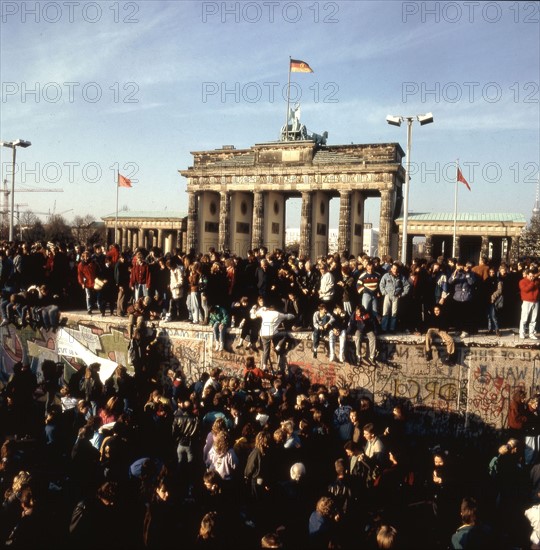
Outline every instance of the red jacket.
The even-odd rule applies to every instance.
[[[150,273],[149,266],[145,262],[141,263],[135,262],[132,267],[131,271],[130,280],[130,287],[133,287],[137,284],[143,284],[148,287],[150,283]]]
[[[110,259],[110,260],[113,265],[118,261],[120,254],[117,248],[113,246],[111,247],[110,247],[106,255],[106,257]]]
[[[531,280],[526,276],[519,281],[520,295],[522,301],[531,302],[538,302],[540,295],[540,279]]]
[[[80,285],[86,288],[94,288],[95,279],[98,273],[98,267],[96,263],[92,261],[86,263],[82,261],[78,263],[77,271],[78,281]]]

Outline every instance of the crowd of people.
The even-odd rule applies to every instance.
[[[245,259],[215,252],[162,255],[159,250],[122,252],[115,245],[84,250],[52,244],[3,248],[1,254],[2,322],[54,329],[62,322],[58,311],[48,327],[41,309],[53,305],[60,310],[86,308],[88,313],[113,314],[129,318],[131,370],[120,364],[107,380],[100,378],[100,364],[85,365],[68,379],[61,364],[42,360],[39,381],[27,364],[16,364],[0,395],[0,494],[4,497],[0,518],[0,544],[13,548],[162,548],[174,542],[188,548],[502,548],[537,548],[540,544],[540,426],[537,397],[516,391],[508,412],[509,433],[497,433],[482,442],[429,429],[406,400],[376,406],[367,391],[312,383],[299,367],[274,371],[266,368],[272,344],[278,354],[287,352],[289,333],[311,331],[315,356],[322,341],[329,341],[329,360],[376,363],[377,334],[399,331],[426,333],[426,355],[434,335],[443,338],[450,360],[454,351],[450,328],[463,338],[481,329],[495,333],[519,326],[519,336],[535,338],[540,284],[535,263],[491,266],[483,259],[477,267],[458,260],[416,261],[405,267],[389,259],[331,255],[315,261],[264,249],[249,252]],[[167,322],[179,320],[212,325],[217,353],[226,345],[225,332],[231,325],[241,329],[233,346],[249,349],[242,372],[225,374],[215,366],[197,380],[186,380],[182,369],[161,371],[159,351],[147,320]],[[27,300],[32,287],[49,292],[52,302],[45,306]],[[360,343],[368,341],[365,357]],[[260,346],[262,361],[255,360]]]
[[[453,328],[462,339],[482,329],[499,337],[504,329],[518,328],[520,338],[536,339],[540,282],[537,264],[531,261],[493,265],[483,256],[477,265],[454,258],[414,259],[410,266],[404,266],[387,256],[381,258],[365,255],[333,254],[313,260],[276,249],[270,253],[265,247],[249,251],[245,258],[211,249],[208,253],[183,252],[179,249],[165,254],[158,248],[120,251],[118,245],[83,247],[51,242],[5,246],[0,250],[1,323],[56,329],[62,321],[59,309],[85,308],[89,314],[128,316],[133,329],[148,319],[159,321],[186,321],[196,324],[212,324],[217,350],[224,349],[227,327],[241,327],[240,344],[257,351],[257,342],[262,343],[261,326],[270,322],[260,314],[271,308],[283,315],[275,327],[262,329],[265,337],[272,336],[278,351],[288,346],[274,337],[279,326],[288,331],[312,331],[314,357],[319,352],[319,342],[328,342],[329,360],[360,362],[359,345],[348,351],[349,335],[359,342],[365,338],[375,347],[371,333],[427,333],[430,328],[446,333]],[[372,361],[377,354],[371,348],[365,360]],[[277,315],[266,314],[270,321]]]
[[[375,406],[369,395],[361,390],[314,384],[298,369],[274,376],[258,367],[253,355],[249,355],[242,373],[226,375],[215,367],[190,384],[179,371],[168,370],[144,399],[124,365],[102,383],[98,364],[91,364],[66,381],[62,365],[45,360],[41,385],[27,365],[18,364],[0,396],[0,488],[3,499],[0,515],[0,545],[11,548],[165,548],[173,542],[187,548],[310,548],[492,549],[537,548],[540,540],[540,420],[537,395],[528,400],[523,389],[515,392],[509,410],[509,433],[477,440],[425,432],[425,424],[406,401],[396,401],[390,409]]]

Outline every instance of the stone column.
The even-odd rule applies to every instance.
[[[489,257],[489,236],[483,235],[481,238],[481,242],[480,257],[485,256],[485,257]]]
[[[338,241],[338,252],[341,253],[348,249],[350,254],[351,232],[351,191],[340,191],[340,205],[339,218]]]
[[[520,255],[520,239],[519,235],[514,237],[508,238],[508,253],[509,261],[513,263],[517,261]]]
[[[408,265],[410,265],[414,256],[413,244],[414,236],[409,234],[407,236],[407,256],[406,261]]]
[[[427,234],[425,235],[426,241],[425,239],[424,253],[424,257],[429,260],[433,259],[433,238],[432,234]]]
[[[393,221],[392,219],[393,207],[393,197],[392,190],[381,190],[380,214],[379,229],[379,240],[378,247],[379,257],[390,254],[392,225]]]
[[[159,228],[157,231],[157,242],[156,246],[162,250],[163,253],[164,251],[164,246],[163,233],[163,229]]]
[[[302,192],[301,218],[300,225],[300,233],[299,256],[302,257],[310,258],[312,245],[312,204],[313,194],[310,192]]]
[[[455,258],[459,260],[460,258],[460,241],[461,237],[458,235],[456,235],[455,242]]]
[[[220,192],[220,210],[219,233],[219,237],[218,246],[220,252],[230,248],[230,192]]]
[[[197,193],[193,192],[188,192],[188,209],[187,232],[187,254],[192,249],[196,252],[198,252],[198,200]]]
[[[131,229],[132,235],[131,234],[132,240],[132,248],[133,252],[138,246],[139,248],[139,231],[135,229]]]
[[[126,249],[129,246],[128,241],[129,233],[129,229],[127,228],[122,228],[122,236],[120,245],[121,249],[122,250]]]
[[[264,197],[262,192],[256,191],[254,194],[252,224],[252,249],[256,250],[257,249],[264,245],[263,240],[263,227],[264,205]]]

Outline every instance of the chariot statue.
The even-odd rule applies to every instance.
[[[309,134],[305,125],[300,122],[301,110],[300,104],[297,102],[294,106],[289,108],[287,124],[281,127],[280,141],[292,141],[311,140],[320,146],[325,145],[328,137],[328,132],[326,131],[322,134],[313,133]]]
[[[299,102],[294,105],[295,106],[289,108],[287,124],[281,128],[280,141],[296,141],[308,139],[306,126],[300,123],[301,109]]]

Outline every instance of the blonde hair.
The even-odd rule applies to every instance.
[[[207,540],[215,538],[216,532],[216,521],[218,517],[217,512],[212,511],[205,514],[201,521],[199,532],[199,537],[202,539]]]
[[[222,417],[217,417],[212,426],[211,431],[214,435],[215,436],[221,432],[223,432],[227,430],[226,422],[224,418]]]
[[[32,478],[31,474],[26,471],[20,471],[13,479],[12,486],[13,492],[16,493],[20,491],[23,487],[31,482]]]
[[[228,434],[226,431],[222,431],[214,435],[213,444],[213,448],[215,449],[217,456],[222,456],[226,454],[230,446]]]
[[[264,455],[268,448],[272,445],[273,439],[271,434],[262,430],[261,432],[257,433],[255,440],[255,447],[260,450]]]
[[[398,532],[396,528],[390,525],[382,525],[379,529],[376,536],[377,546],[380,549],[389,549],[396,548]]]
[[[334,502],[332,498],[327,496],[322,496],[317,502],[316,507],[316,511],[322,516],[327,518],[331,517],[335,510]]]

